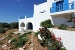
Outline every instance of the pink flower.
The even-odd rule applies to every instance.
[[[38,29],[41,30],[41,28]]]
[[[61,40],[61,37],[58,38]]]
[[[42,32],[42,28],[39,28],[40,32]]]
[[[58,37],[57,40],[59,42],[61,42],[61,37]]]
[[[55,34],[52,34],[52,39],[55,40],[56,39]]]

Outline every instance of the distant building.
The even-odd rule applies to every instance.
[[[20,17],[19,20],[19,31],[27,30],[30,29],[34,31],[37,31],[40,27],[40,22],[44,21],[45,20],[50,19],[53,25],[58,25],[64,23],[68,25],[71,26],[73,25],[72,21],[71,23],[65,23],[66,22],[66,18],[64,18],[64,15],[70,14],[74,14],[72,15],[75,16],[75,0],[46,0],[48,1],[37,5],[35,3],[34,6],[34,13],[32,17],[28,18],[27,19],[25,15],[25,17]]]

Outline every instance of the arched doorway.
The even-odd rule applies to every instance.
[[[22,31],[24,31],[25,24],[23,22],[20,24],[21,30]]]
[[[33,24],[30,22],[28,22],[27,25],[27,30],[33,30]]]
[[[22,22],[20,26],[21,27],[25,27],[25,24]]]

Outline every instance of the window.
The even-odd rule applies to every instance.
[[[47,12],[44,10],[42,11],[39,12],[42,13]]]

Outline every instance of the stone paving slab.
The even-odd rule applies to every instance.
[[[33,50],[33,46],[32,48],[29,49],[32,50]]]
[[[30,46],[33,46],[33,43],[31,43]]]
[[[23,34],[28,32],[17,31],[18,32],[12,32],[16,34],[20,33]]]
[[[19,48],[19,50],[25,50],[23,48]]]

